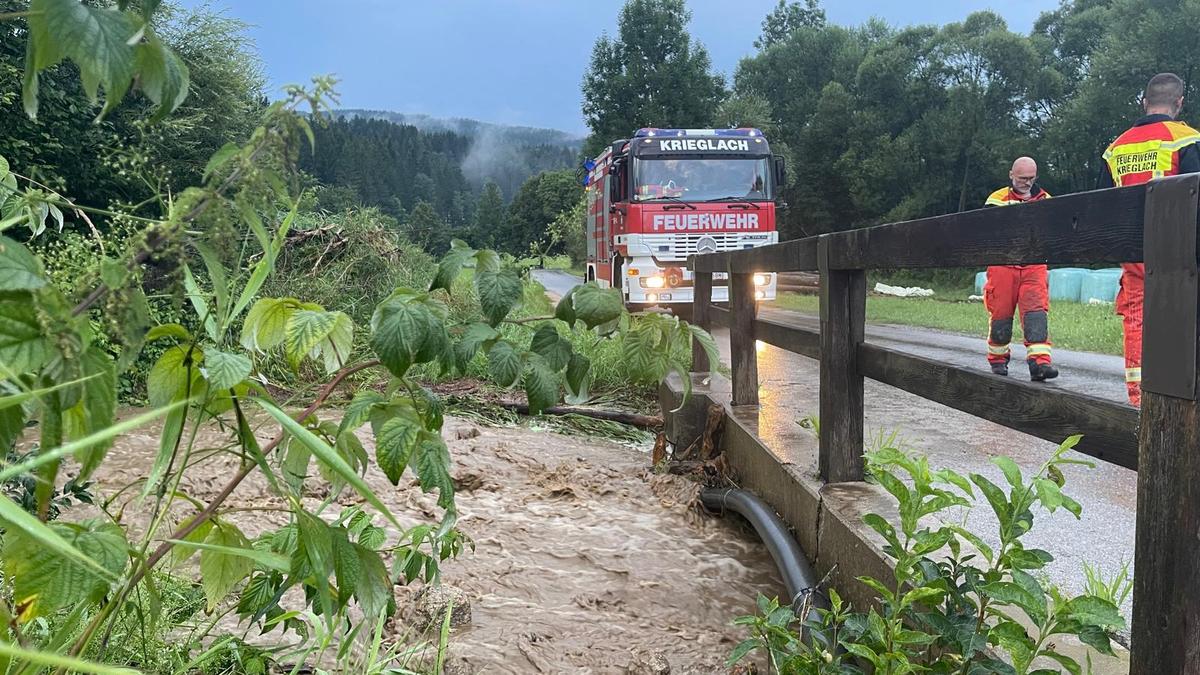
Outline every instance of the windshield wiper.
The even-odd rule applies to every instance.
[[[694,204],[684,201],[677,197],[663,196],[649,199],[643,201],[649,201],[670,200],[683,206],[693,210],[698,209]]]
[[[707,202],[717,202],[721,201],[734,200],[740,203],[748,204],[749,205],[756,209],[761,209],[761,206],[753,200],[744,196],[732,196],[721,197],[705,200]]]

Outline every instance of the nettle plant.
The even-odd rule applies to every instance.
[[[462,373],[474,359],[484,359],[496,385],[523,388],[533,414],[557,403],[565,390],[572,401],[586,401],[591,365],[563,334],[576,332],[619,341],[631,369],[645,379],[687,370],[685,345],[694,337],[717,357],[708,333],[667,316],[627,314],[617,292],[589,284],[576,287],[559,303],[553,316],[518,318],[524,283],[512,262],[456,241],[429,288],[399,288],[376,307],[369,326],[355,326],[347,314],[296,298],[260,298],[301,204],[295,157],[333,96],[331,80],[318,78],[312,91],[289,87],[287,99],[265,108],[261,125],[244,145],[228,144],[211,157],[201,185],[174,195],[162,220],[86,207],[45,191],[0,162],[0,449],[36,434],[36,449],[0,466],[0,482],[34,479],[31,510],[0,494],[4,573],[0,586],[0,672],[130,672],[101,664],[117,626],[139,621],[141,637],[156,631],[164,641],[178,639],[160,594],[162,574],[196,557],[206,608],[217,617],[190,637],[173,669],[184,673],[198,664],[187,652],[209,650],[205,638],[224,614],[296,637],[275,655],[299,663],[337,658],[341,671],[356,671],[356,640],[375,658],[382,622],[395,613],[392,584],[438,580],[440,563],[471,544],[457,528],[450,458],[441,436],[443,405],[414,375],[414,367]],[[186,92],[186,68],[154,38],[149,19],[158,2],[146,0],[138,7],[91,7],[72,0],[34,0],[27,14],[31,57],[25,93],[31,115],[36,105],[36,72],[66,57],[76,63],[90,95],[103,83],[109,110],[136,79],[143,92],[169,113]],[[123,255],[96,260],[91,290],[76,298],[54,285],[21,237],[48,236],[46,221],[77,210],[137,223],[143,228]],[[156,456],[140,477],[99,505],[103,516],[83,522],[50,519],[65,460],[73,459],[71,485],[84,485],[103,464],[115,437],[160,418],[163,424]],[[394,486],[409,472],[444,511],[439,522],[405,526],[362,478],[371,459],[357,433],[369,426],[378,466]],[[252,474],[264,476],[275,505],[290,514],[287,526],[248,537],[232,520],[229,498]],[[305,409],[286,413],[262,384],[261,366],[281,356],[294,368],[323,369],[329,378]],[[163,350],[146,377],[151,411],[117,420],[117,376],[132,365],[148,342]],[[147,264],[168,280],[164,291],[192,311],[183,322],[151,327],[144,286]],[[185,474],[211,475],[214,458],[235,457],[237,469],[207,504],[181,491]],[[386,388],[358,392],[337,418],[321,411],[335,389],[369,368],[384,373]],[[452,319],[445,299],[469,267],[480,312],[464,320]],[[318,506],[309,507],[304,485],[319,478],[332,488]],[[356,492],[364,506],[330,512],[344,490]],[[196,447],[199,430],[225,434],[225,445]],[[125,513],[145,514],[146,523],[128,524]]]
[[[878,514],[869,514],[862,520],[886,541],[885,552],[893,559],[894,573],[891,579],[858,578],[877,594],[877,606],[855,613],[831,588],[828,605],[801,621],[792,608],[760,597],[760,614],[735,620],[753,633],[731,654],[730,665],[757,652],[765,653],[772,673],[871,674],[931,673],[1040,675],[1064,671],[1079,675],[1084,666],[1057,649],[1055,639],[1070,635],[1104,654],[1113,655],[1109,632],[1125,625],[1116,604],[1095,594],[1068,598],[1038,575],[1053,558],[1049,552],[1024,546],[1021,539],[1033,528],[1035,507],[1053,513],[1062,507],[1079,518],[1081,506],[1062,491],[1064,477],[1060,467],[1069,464],[1091,464],[1065,455],[1079,440],[1078,436],[1067,439],[1031,478],[1024,476],[1013,461],[1002,456],[993,460],[1006,478],[1007,490],[978,473],[965,477],[951,470],[931,470],[926,458],[888,446],[866,455],[869,476],[897,499],[899,527]],[[963,527],[953,524],[957,510],[972,507],[978,489],[998,520],[997,548]]]

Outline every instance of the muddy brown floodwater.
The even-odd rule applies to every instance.
[[[476,548],[443,565],[443,582],[466,591],[471,600],[472,622],[451,632],[448,673],[626,673],[637,652],[658,652],[670,662],[672,674],[725,672],[724,659],[746,633],[730,624],[734,617],[753,612],[756,594],[785,594],[770,557],[745,523],[703,516],[692,509],[696,486],[685,478],[651,473],[648,452],[602,440],[584,439],[522,428],[482,428],[464,420],[448,419],[444,433],[451,450],[461,529],[475,541]],[[157,448],[157,428],[146,428],[120,439],[97,477],[99,490],[107,494],[146,471]],[[434,500],[406,480],[396,489],[372,466],[366,479],[404,524],[430,522],[440,516]],[[215,459],[203,469],[193,469],[181,487],[194,497],[205,501],[217,493],[233,468],[233,459]],[[284,507],[259,477],[246,481],[233,495],[231,506],[257,508]],[[228,516],[251,537],[287,523],[287,513],[268,511],[233,512]],[[402,616],[407,616],[421,584],[396,588]],[[201,433],[197,447],[218,443],[218,434]],[[126,525],[137,531],[140,517],[126,513]],[[394,634],[411,632],[399,618]],[[353,505],[356,496],[348,492],[338,501]],[[369,433],[361,437],[373,456]]]

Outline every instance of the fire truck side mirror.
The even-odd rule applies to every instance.
[[[786,174],[785,161],[782,156],[777,155],[773,157],[775,182],[777,188],[784,186],[786,183]]]

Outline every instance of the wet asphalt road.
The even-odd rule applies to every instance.
[[[1067,466],[1065,491],[1083,505],[1082,519],[1060,509],[1057,513],[1036,512],[1033,530],[1023,539],[1025,546],[1048,550],[1056,558],[1045,570],[1050,580],[1068,593],[1082,593],[1084,585],[1083,563],[1088,562],[1110,576],[1133,557],[1136,501],[1136,472],[1099,462],[1095,468]],[[1038,470],[1055,445],[869,380],[865,388],[867,437],[897,433],[905,446],[928,456],[932,467],[983,474],[999,485],[1006,485],[1002,474],[989,458],[1002,455],[1012,458],[1027,475]],[[791,440],[808,433],[797,421],[807,415],[815,415],[819,407],[819,362],[763,344],[759,351],[760,400],[759,433],[771,448],[815,475],[816,453],[800,454]],[[903,326],[868,325],[866,341],[965,367],[986,368],[984,339]],[[1087,393],[1119,401],[1124,401],[1123,362],[1120,357],[1056,350],[1054,356],[1063,375],[1046,386]],[[946,519],[965,525],[995,545],[996,520],[983,499],[970,511],[947,514]],[[553,294],[561,295],[580,280],[570,274],[541,271],[536,276]],[[815,328],[816,317],[764,307],[761,316]],[[724,328],[714,331],[728,366],[728,333]],[[1013,366],[1022,364],[1023,348],[1014,344]],[[1122,610],[1128,620],[1131,606],[1128,600]],[[981,327],[987,322],[980,307]],[[1024,373],[1014,366],[1014,376]]]

